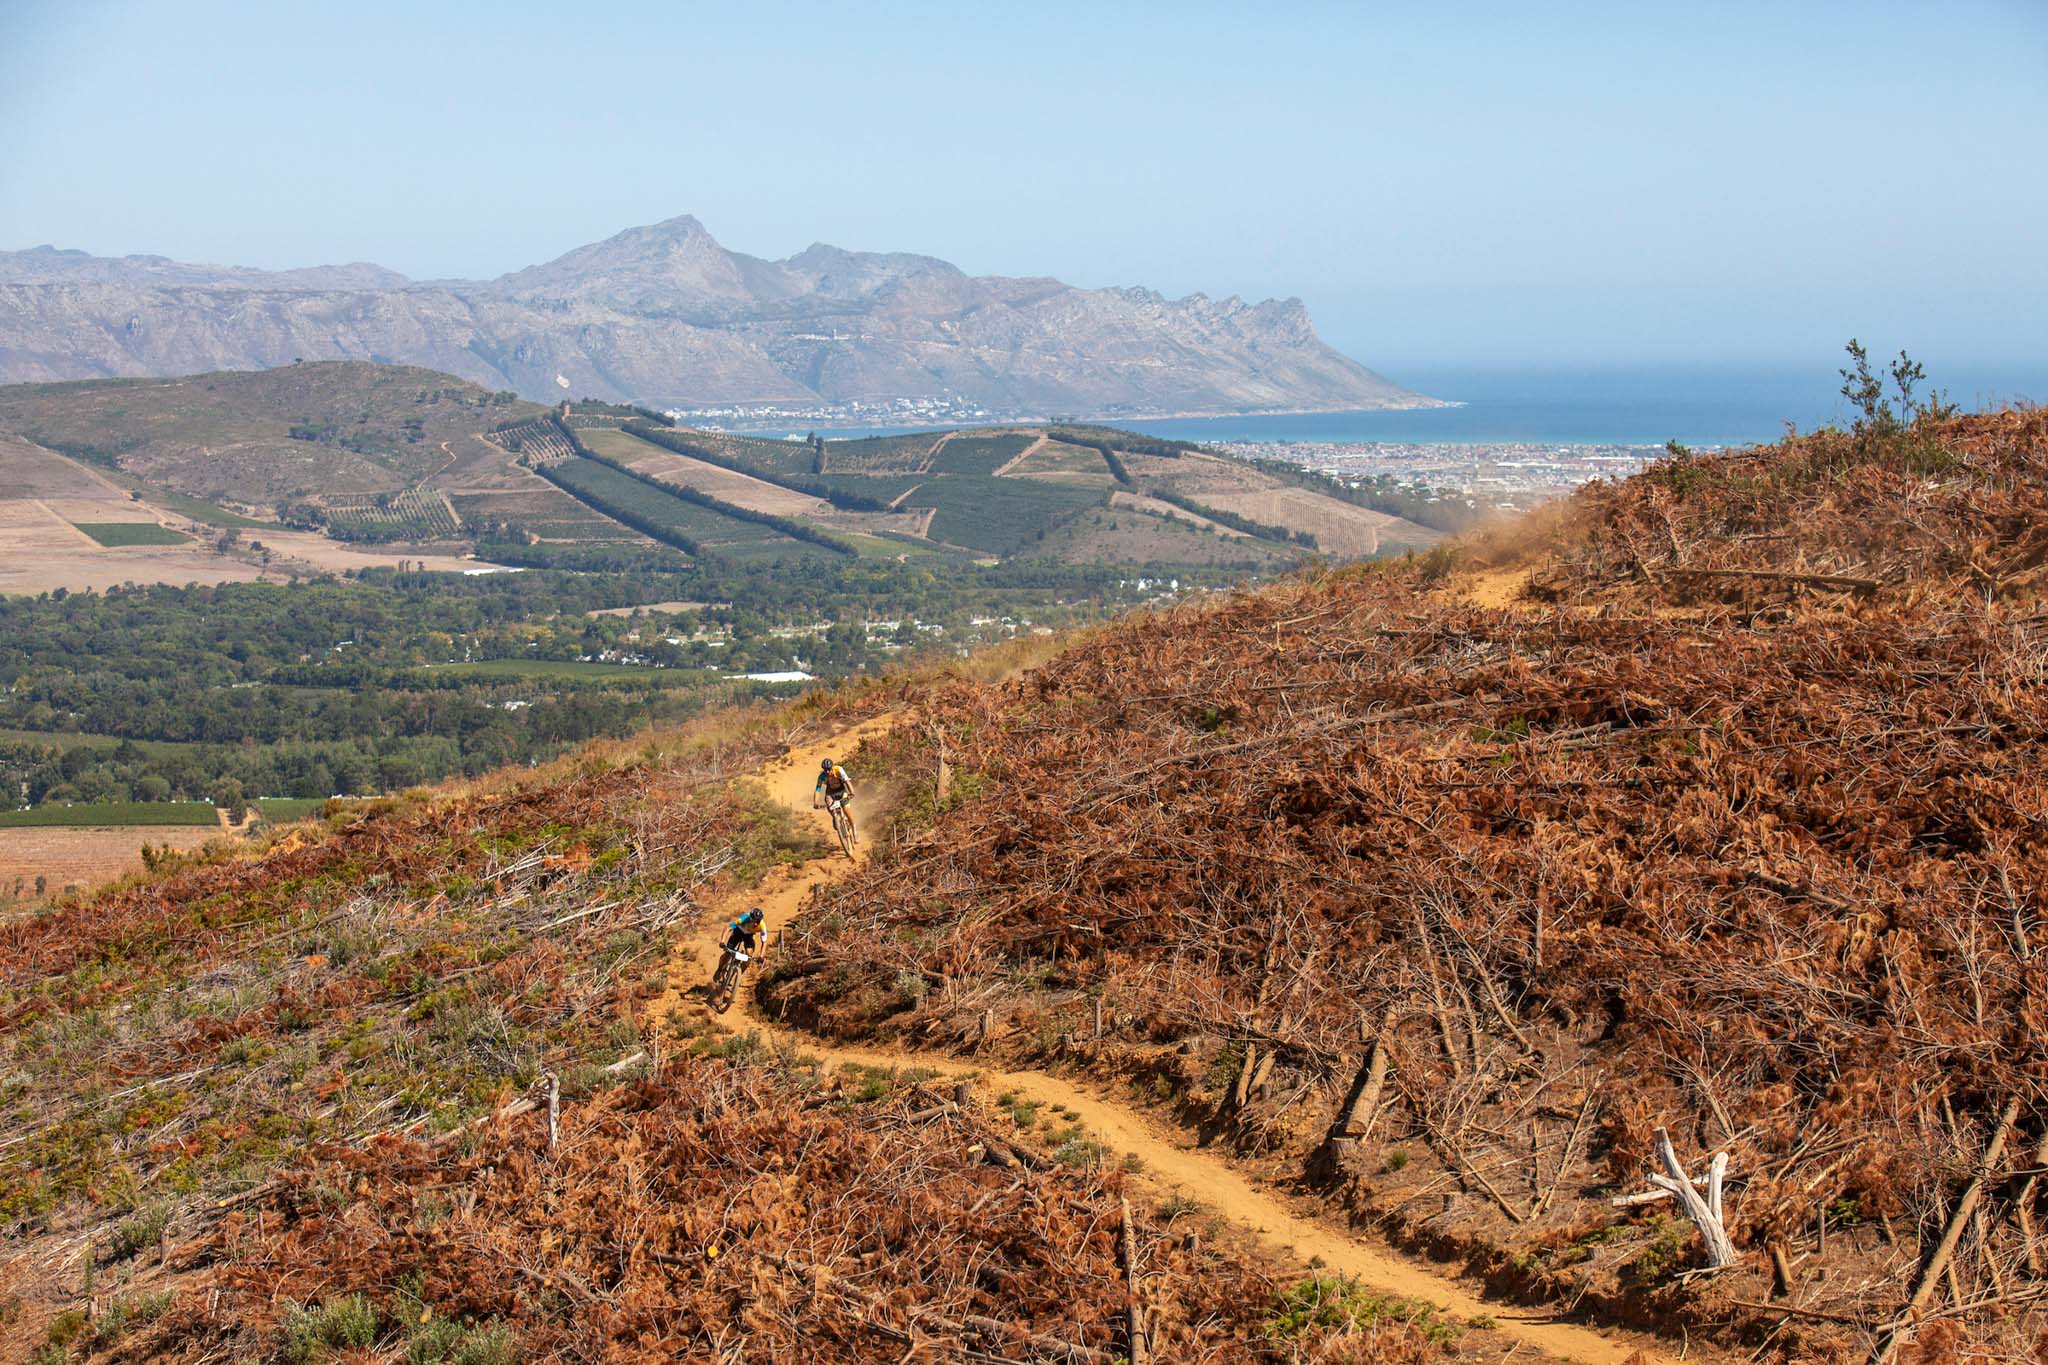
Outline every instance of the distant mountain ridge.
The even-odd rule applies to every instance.
[[[281,271],[177,263],[156,255],[107,258],[47,246],[0,254],[0,383],[266,368],[296,360],[355,359],[427,366],[538,400],[570,394],[688,409],[766,405],[821,409],[922,400],[1004,414],[1224,414],[1430,405],[1323,343],[1299,298],[1250,303],[1195,294],[1175,301],[1143,288],[1079,289],[1050,278],[974,277],[933,256],[848,251],[821,243],[780,261],[727,250],[692,216],[636,228],[490,281],[417,281],[367,262]]]

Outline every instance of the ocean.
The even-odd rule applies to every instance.
[[[1849,419],[1835,371],[1785,368],[1504,371],[1397,371],[1388,377],[1418,392],[1461,404],[1447,408],[1208,418],[1108,419],[1111,425],[1182,440],[1340,443],[1606,445],[1654,447],[1673,440],[1695,447],[1737,446],[1777,440],[1790,422],[1802,431]],[[1953,399],[1969,409],[2021,396],[2048,402],[2048,364],[2033,373],[1990,370],[1932,377]],[[844,437],[903,433],[906,427],[819,428],[824,435]],[[763,427],[761,433],[781,436],[789,429]]]

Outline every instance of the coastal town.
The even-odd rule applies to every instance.
[[[1240,441],[1212,443],[1211,448],[1237,457],[1288,460],[1355,486],[1380,481],[1462,495],[1478,506],[1525,507],[1572,490],[1595,478],[1622,478],[1636,472],[1665,452],[1662,446],[1527,443],[1293,443]]]

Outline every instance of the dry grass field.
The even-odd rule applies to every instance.
[[[1310,531],[1322,553],[1348,558],[1370,557],[1394,545],[1422,547],[1434,544],[1442,536],[1389,514],[1373,511],[1306,489],[1283,485],[1242,492],[1201,494],[1201,502],[1217,510],[1234,513],[1260,523]]]
[[[225,834],[216,826],[180,825],[166,826],[0,828],[0,904],[51,899],[69,890],[87,888],[142,870],[141,849],[144,844],[189,851]],[[44,892],[37,894],[38,878],[43,880]]]
[[[107,547],[99,544],[35,498],[0,498],[0,593],[33,595],[61,588],[73,591],[101,590],[125,583],[202,584],[252,580],[263,576],[257,566],[221,556],[201,545]],[[0,450],[0,483],[5,483],[12,472]]]
[[[788,517],[812,516],[831,511],[830,506],[822,499],[661,448],[623,431],[592,429],[577,433],[594,451],[627,464],[638,473],[698,491],[735,506],[772,515]]]
[[[287,578],[409,563],[440,571],[461,572],[491,567],[450,553],[424,553],[407,546],[349,546],[316,533],[265,529],[247,537],[272,552],[267,566],[248,548],[229,556],[210,547],[210,528],[138,499],[83,463],[11,436],[0,435],[0,594],[36,594],[54,590],[97,591],[127,583],[185,585]],[[103,546],[77,526],[136,522],[163,526],[195,537],[190,545]]]

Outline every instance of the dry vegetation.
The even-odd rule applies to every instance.
[[[913,793],[909,823],[869,876],[815,906],[768,990],[776,1008],[827,1031],[1094,1067],[1350,1210],[1516,1289],[1802,1359],[1943,1358],[1961,1343],[2015,1360],[2040,1349],[2048,1269],[2039,1178],[2048,1162],[2048,836],[2047,416],[2037,410],[1803,439],[1737,457],[1675,459],[1632,481],[1587,489],[1554,525],[1555,550],[1492,549],[1530,573],[1530,598],[1492,609],[1464,601],[1449,551],[1121,625],[1014,684],[939,692],[866,771],[886,762]],[[1645,1189],[1665,1129],[1689,1172],[1726,1153],[1732,1268],[1693,1278],[1703,1242],[1676,1200],[1613,1200]]]
[[[0,1358],[38,1360],[404,1360],[941,1359],[1108,1363],[1129,1353],[1134,1314],[1151,1361],[1498,1361],[1509,1342],[1335,1277],[1294,1283],[1185,1204],[1154,1201],[1075,1130],[1040,1143],[1017,1114],[907,1072],[841,1071],[706,1027],[692,1009],[649,1017],[688,984],[664,979],[672,945],[710,902],[801,847],[755,789],[734,779],[793,738],[902,704],[901,689],[869,687],[711,718],[647,745],[600,744],[548,768],[371,806],[245,855],[218,849],[0,931],[0,1090],[11,1124],[0,1144]],[[1023,645],[972,666],[977,677],[1039,655]]]
[[[2048,1115],[2047,610],[2048,416],[2030,412],[1805,438],[1760,453],[1673,462],[1581,495],[1534,546],[1505,538],[1116,624],[1047,659],[1036,641],[953,674],[711,718],[655,745],[595,745],[571,761],[354,813],[251,854],[208,853],[0,931],[0,1220],[0,1355],[54,1359],[759,1359],[1115,1361],[1149,1333],[1153,1360],[1380,1361],[1499,1356],[1489,1337],[1338,1281],[1299,1283],[1139,1189],[1078,1131],[1036,1147],[1029,1123],[910,1074],[843,1072],[689,1024],[658,1033],[670,944],[711,902],[793,851],[787,826],[738,776],[812,728],[903,709],[908,722],[853,759],[867,785],[904,793],[861,877],[828,891],[785,938],[761,998],[824,1032],[1094,1071],[1269,1173],[1516,1292],[1789,1361],[2023,1359],[2042,1353]],[[1473,562],[1523,595],[1467,592]]]

